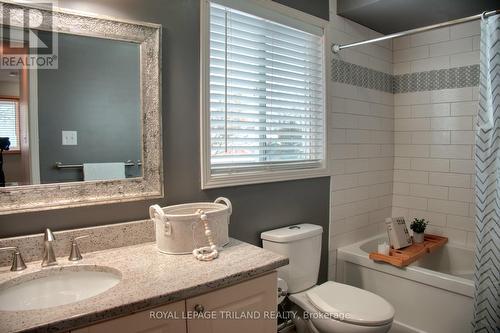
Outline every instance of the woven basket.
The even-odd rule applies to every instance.
[[[156,241],[157,247],[160,252],[171,254],[184,254],[191,253],[196,248],[209,245],[204,232],[205,230],[200,220],[200,210],[204,212],[208,218],[208,223],[211,230],[214,243],[219,247],[226,245],[229,241],[228,232],[228,227],[232,210],[231,202],[226,198],[221,197],[216,199],[213,203],[205,202],[175,205],[162,208],[158,205],[152,205],[149,210],[150,217],[155,224]]]

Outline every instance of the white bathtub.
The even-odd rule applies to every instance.
[[[368,258],[368,252],[376,251],[378,243],[386,239],[386,235],[380,235],[375,237],[338,249],[337,258],[337,281],[342,282],[368,290],[382,296],[394,306],[396,310],[394,328],[392,332],[469,333],[471,329],[470,323],[472,319],[474,286],[472,281],[473,267],[473,250],[447,244],[441,249],[402,269],[383,263],[376,263]]]

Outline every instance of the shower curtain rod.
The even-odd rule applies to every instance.
[[[420,28],[405,31],[391,34],[384,36],[376,38],[343,45],[337,44],[332,44],[331,48],[333,53],[338,53],[340,50],[361,45],[382,41],[395,38],[414,34],[448,26],[459,24],[476,20],[482,17],[487,17],[495,15],[500,14],[500,9],[490,11],[475,15],[463,18],[453,20]]]

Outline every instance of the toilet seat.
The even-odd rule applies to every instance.
[[[339,320],[356,325],[369,326],[379,326],[393,322],[395,311],[391,304],[381,297],[368,291],[344,284],[329,281],[314,287],[305,292],[307,300],[317,309],[324,314],[328,315],[334,320]],[[343,316],[340,320],[338,316]]]

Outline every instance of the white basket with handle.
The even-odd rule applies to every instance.
[[[226,245],[229,241],[228,230],[232,208],[231,202],[227,198],[219,197],[213,203],[205,202],[184,204],[169,206],[162,208],[158,205],[154,205],[150,206],[149,211],[150,217],[155,224],[156,242],[158,251],[169,254],[184,254],[191,253],[196,248],[205,246],[209,246],[204,227],[200,220],[200,211],[207,215],[209,227],[212,232],[212,238],[215,244],[219,247]]]

